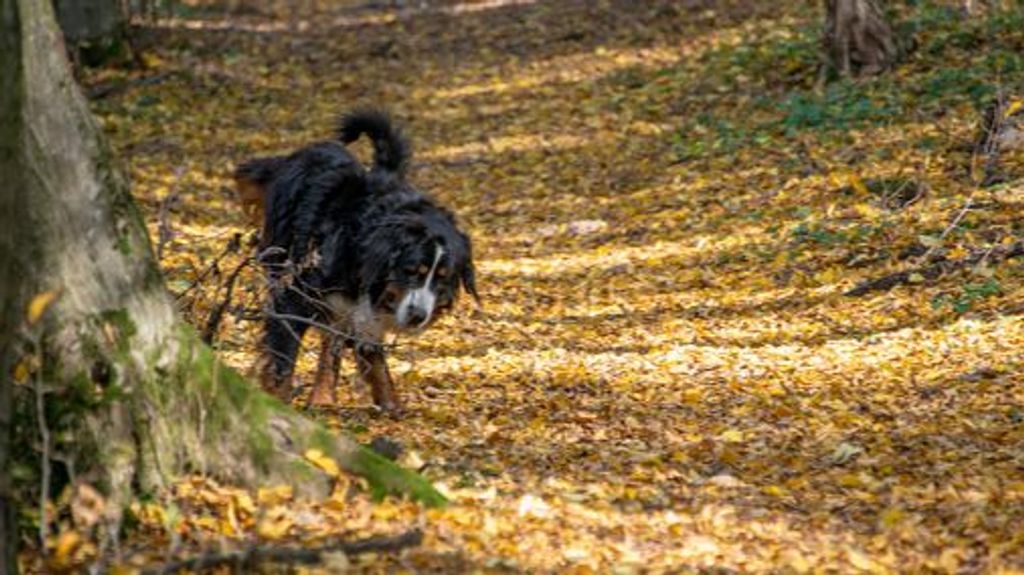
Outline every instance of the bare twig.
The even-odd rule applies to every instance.
[[[237,252],[241,245],[241,234],[235,233],[222,251],[181,293],[175,295],[175,298],[180,300],[192,290],[202,283],[211,272],[216,269],[218,265],[227,255]]]
[[[228,277],[226,283],[224,296],[217,306],[210,315],[208,319],[202,335],[202,340],[208,344],[212,343],[227,307],[231,302],[234,286],[238,276],[243,269],[253,260],[246,258],[237,266]]]
[[[143,575],[168,575],[185,571],[197,572],[217,567],[232,567],[245,573],[262,563],[286,563],[315,564],[320,562],[323,553],[342,552],[348,555],[356,555],[369,552],[392,552],[419,545],[422,541],[423,534],[418,528],[393,537],[374,537],[352,542],[344,541],[312,548],[280,546],[256,546],[232,552],[212,552],[181,560],[168,563],[161,566],[143,571]]]
[[[331,335],[355,342],[355,343],[376,346],[382,349],[393,349],[397,347],[397,344],[386,344],[379,342],[363,339],[353,333],[341,331],[334,327],[316,320],[293,314],[288,314],[278,313],[267,309],[264,313],[267,318],[286,322],[293,321],[317,328]]]
[[[973,206],[973,194],[967,198],[963,207],[957,214],[949,225],[941,234],[937,242],[931,246],[927,250],[919,260],[923,262],[927,262],[935,250],[937,245],[941,245],[941,242],[956,228]]]

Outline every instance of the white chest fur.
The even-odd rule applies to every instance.
[[[331,294],[326,297],[326,304],[330,309],[332,316],[331,326],[339,332],[351,334],[358,339],[373,342],[381,342],[386,332],[393,331],[394,321],[390,314],[379,314],[374,311],[368,296],[361,296],[358,301],[353,301],[338,294]]]

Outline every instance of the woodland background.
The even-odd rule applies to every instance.
[[[163,490],[131,495],[115,547],[105,542],[103,514],[115,502],[100,485],[67,480],[21,511],[23,570],[73,571],[93,564],[129,570],[173,567],[176,559],[253,549],[312,549],[318,568],[457,572],[836,571],[1016,572],[1024,568],[1024,322],[1024,219],[1024,9],[1019,2],[753,2],[741,0],[394,2],[111,1],[109,14],[62,12],[75,74],[141,209],[156,258],[176,308],[227,364],[245,372],[256,357],[264,282],[252,261],[255,229],[235,202],[230,175],[238,161],[288,151],[329,135],[337,114],[363,104],[383,105],[403,121],[417,151],[409,179],[453,208],[475,241],[483,306],[464,301],[459,312],[415,341],[399,341],[390,361],[409,409],[400,421],[379,417],[346,362],[338,406],[305,415],[359,443],[399,445],[398,462],[430,480],[450,502],[439,509],[379,492],[315,452],[302,455],[333,478],[329,497],[308,498],[272,481],[258,488],[213,474],[186,474]],[[415,527],[423,536],[418,545],[374,553],[346,552],[333,541],[404,533]],[[25,460],[39,457],[38,421],[28,418]],[[310,341],[299,371],[311,378],[317,345]],[[21,361],[23,379],[45,371],[39,362]],[[29,383],[18,380],[13,394],[34,402]],[[38,486],[37,470],[27,469],[22,485]],[[302,553],[283,554],[283,565],[294,565]]]

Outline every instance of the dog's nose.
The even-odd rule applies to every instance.
[[[428,313],[423,309],[416,307],[409,308],[407,319],[409,325],[420,326],[428,319]]]

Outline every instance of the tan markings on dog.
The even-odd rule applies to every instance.
[[[363,379],[369,383],[374,403],[386,411],[391,412],[399,411],[401,407],[394,384],[388,369],[384,355],[380,350],[367,350],[365,346],[356,345],[356,354],[359,372]]]
[[[239,202],[241,205],[243,213],[248,217],[256,227],[260,228],[262,236],[263,230],[266,190],[257,183],[247,179],[239,177],[235,178]]]
[[[334,405],[337,401],[337,392],[343,345],[341,338],[324,331],[321,335],[321,345],[318,364],[313,388],[308,401],[309,406],[327,406]]]

